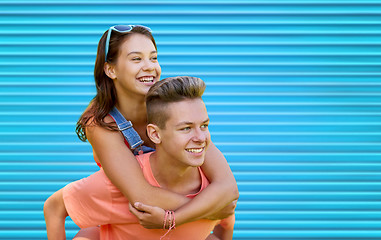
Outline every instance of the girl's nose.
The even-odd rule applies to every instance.
[[[145,71],[152,71],[156,68],[153,66],[155,66],[153,62],[149,60],[147,60],[144,62],[143,69]]]

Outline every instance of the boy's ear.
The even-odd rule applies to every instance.
[[[105,62],[104,67],[104,71],[106,75],[110,78],[114,80],[115,78],[116,80],[115,67],[114,65],[107,62]]]
[[[150,138],[152,142],[156,144],[160,144],[161,142],[160,130],[158,126],[153,124],[148,124],[147,127],[147,134],[149,138]]]

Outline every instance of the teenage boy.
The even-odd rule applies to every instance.
[[[209,119],[205,105],[201,97],[205,89],[205,84],[201,79],[192,77],[175,77],[162,80],[151,87],[146,97],[148,124],[147,129],[147,134],[156,147],[156,151],[136,156],[145,177],[150,184],[193,198],[209,184],[200,167],[204,161],[206,151],[210,142],[210,134],[208,129]],[[129,210],[129,202],[123,195],[110,181],[102,169],[89,177],[70,184],[63,188],[61,201],[56,201],[58,205],[53,208],[56,214],[65,218],[68,214],[76,224],[82,228],[100,225],[100,239],[158,239],[165,238],[186,240],[223,239],[232,239],[234,223],[234,215],[220,221],[203,219],[176,226],[175,211],[163,211],[164,220],[162,229],[147,229],[141,226],[138,219]],[[49,229],[65,228],[63,226],[52,226],[48,219],[46,219],[48,236],[55,236]],[[131,211],[139,215],[132,207]],[[209,233],[215,228],[214,234]]]

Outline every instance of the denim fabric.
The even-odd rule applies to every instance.
[[[144,145],[139,146],[141,147],[135,149],[133,153],[135,154],[133,155],[138,155],[142,153],[146,153],[150,152],[155,151],[155,149],[148,147]],[[140,152],[141,151],[143,152]]]
[[[134,152],[135,155],[139,154],[139,151],[143,151],[143,153],[154,151],[155,150],[151,148],[143,145],[143,141],[138,134],[134,129],[132,124],[131,121],[127,121],[123,116],[118,110],[115,106],[110,112],[109,114],[113,117],[119,129],[120,130],[127,141],[130,147]]]

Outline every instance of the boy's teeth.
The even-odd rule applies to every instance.
[[[186,149],[186,151],[194,153],[198,153],[202,152],[203,148],[196,148],[198,149],[193,148],[191,149]]]

